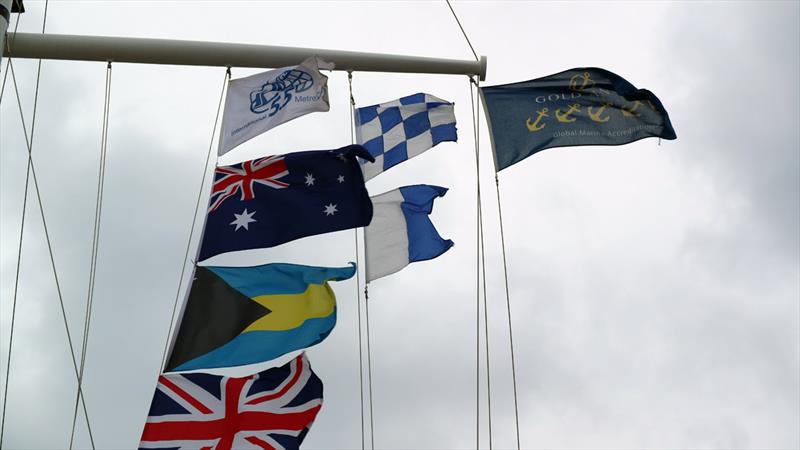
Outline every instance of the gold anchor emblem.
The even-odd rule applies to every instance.
[[[600,116],[609,105],[611,104],[607,103],[602,106],[598,108],[596,112],[594,112],[592,106],[588,107],[588,113],[591,119],[596,122],[604,123],[610,120],[610,116],[602,117]]]
[[[576,104],[569,105],[569,109],[565,113],[561,113],[561,109],[557,109],[555,112],[558,121],[564,123],[571,123],[577,120],[575,117],[569,117],[572,113],[580,111],[580,105],[576,103]]]
[[[639,113],[635,113],[635,110],[641,105],[640,101],[636,100],[633,106],[629,108],[622,106],[620,108],[621,111],[624,117],[636,117],[640,115]]]
[[[590,79],[590,75],[589,72],[585,72],[582,74],[577,74],[570,78],[569,89],[573,91],[579,92],[594,84],[594,81]],[[578,83],[581,83],[579,87]]]
[[[538,125],[543,117],[549,117],[548,113],[548,108],[544,108],[541,110],[537,111],[538,116],[534,122],[531,122],[530,116],[527,120],[526,124],[529,131],[534,132],[538,131],[544,128],[547,125],[545,124]]]

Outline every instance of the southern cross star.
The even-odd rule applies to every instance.
[[[339,183],[343,183],[345,181],[345,177],[343,175],[339,175],[337,179]]]
[[[311,186],[314,185],[315,180],[312,174],[310,173],[308,173],[305,178],[306,179],[305,183],[307,186]]]
[[[250,223],[257,221],[252,218],[256,211],[251,212],[253,213],[248,213],[247,209],[245,209],[242,214],[238,214],[234,213],[235,220],[228,225],[236,225],[235,231],[238,231],[238,229],[243,228],[249,231],[248,227]]]
[[[325,208],[324,213],[325,211],[326,216],[334,215],[337,211],[337,205],[332,203],[330,204],[325,206]]]

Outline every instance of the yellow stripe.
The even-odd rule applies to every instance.
[[[255,297],[252,299],[272,311],[249,325],[243,332],[262,330],[281,331],[296,328],[308,319],[326,317],[332,314],[335,308],[335,294],[326,282],[325,284],[310,284],[305,293],[295,294],[267,295]]]

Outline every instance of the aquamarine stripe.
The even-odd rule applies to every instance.
[[[273,263],[259,266],[247,267],[228,267],[210,266],[206,267],[244,295],[251,298],[262,295],[279,294],[294,294],[306,292],[309,284],[322,284],[327,281],[332,280],[338,281],[351,278],[355,273],[355,263],[350,263],[351,267],[333,268],[308,266],[283,263]]]
[[[272,360],[292,351],[312,346],[322,341],[330,334],[336,323],[336,309],[330,316],[323,318],[316,318],[307,320],[298,328],[282,331],[268,331],[260,330],[243,333],[222,347],[186,362],[173,370],[180,371],[238,366]]]

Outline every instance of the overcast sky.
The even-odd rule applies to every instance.
[[[508,256],[522,448],[800,448],[800,66],[799,2],[453,2],[477,52],[488,57],[487,85],[526,80],[581,66],[600,66],[654,92],[667,108],[678,136],[677,141],[644,140],[621,147],[578,147],[546,150],[499,174]],[[84,388],[95,444],[104,449],[134,448],[138,442],[156,381],[224,72],[224,68],[161,66],[114,63],[100,251]],[[372,195],[405,185],[427,183],[451,188],[436,204],[432,218],[443,237],[455,240],[455,247],[436,260],[418,263],[369,285],[375,448],[410,449],[476,448],[476,178],[469,84],[465,76],[355,73],[353,89],[359,107],[423,91],[456,103],[459,143],[445,143],[367,183]],[[109,2],[51,1],[46,32],[251,43],[468,59],[473,57],[445,2]],[[42,70],[33,154],[73,343],[81,343],[88,280],[103,105],[105,63],[45,61]],[[36,199],[30,195],[25,225],[4,441],[7,449],[56,449],[68,446],[76,384]],[[329,338],[307,353],[325,388],[324,404],[304,448],[361,448],[356,280],[335,283],[339,322]],[[487,129],[481,116],[480,147],[486,246],[493,448],[515,447],[508,333],[496,199]],[[8,84],[0,108],[0,354],[5,375],[27,155],[17,105]],[[350,143],[346,74],[334,71],[329,82],[331,109],[289,122],[230,152],[222,164],[291,151],[336,148]],[[342,267],[356,258],[353,230],[305,239],[287,246],[214,260],[232,266],[283,261]],[[13,60],[27,124],[30,128],[36,61]],[[41,32],[44,2],[26,0],[19,31]],[[485,368],[481,362],[480,447],[488,448]],[[87,427],[80,419],[76,447],[88,448]],[[235,79],[258,71],[233,68]]]

